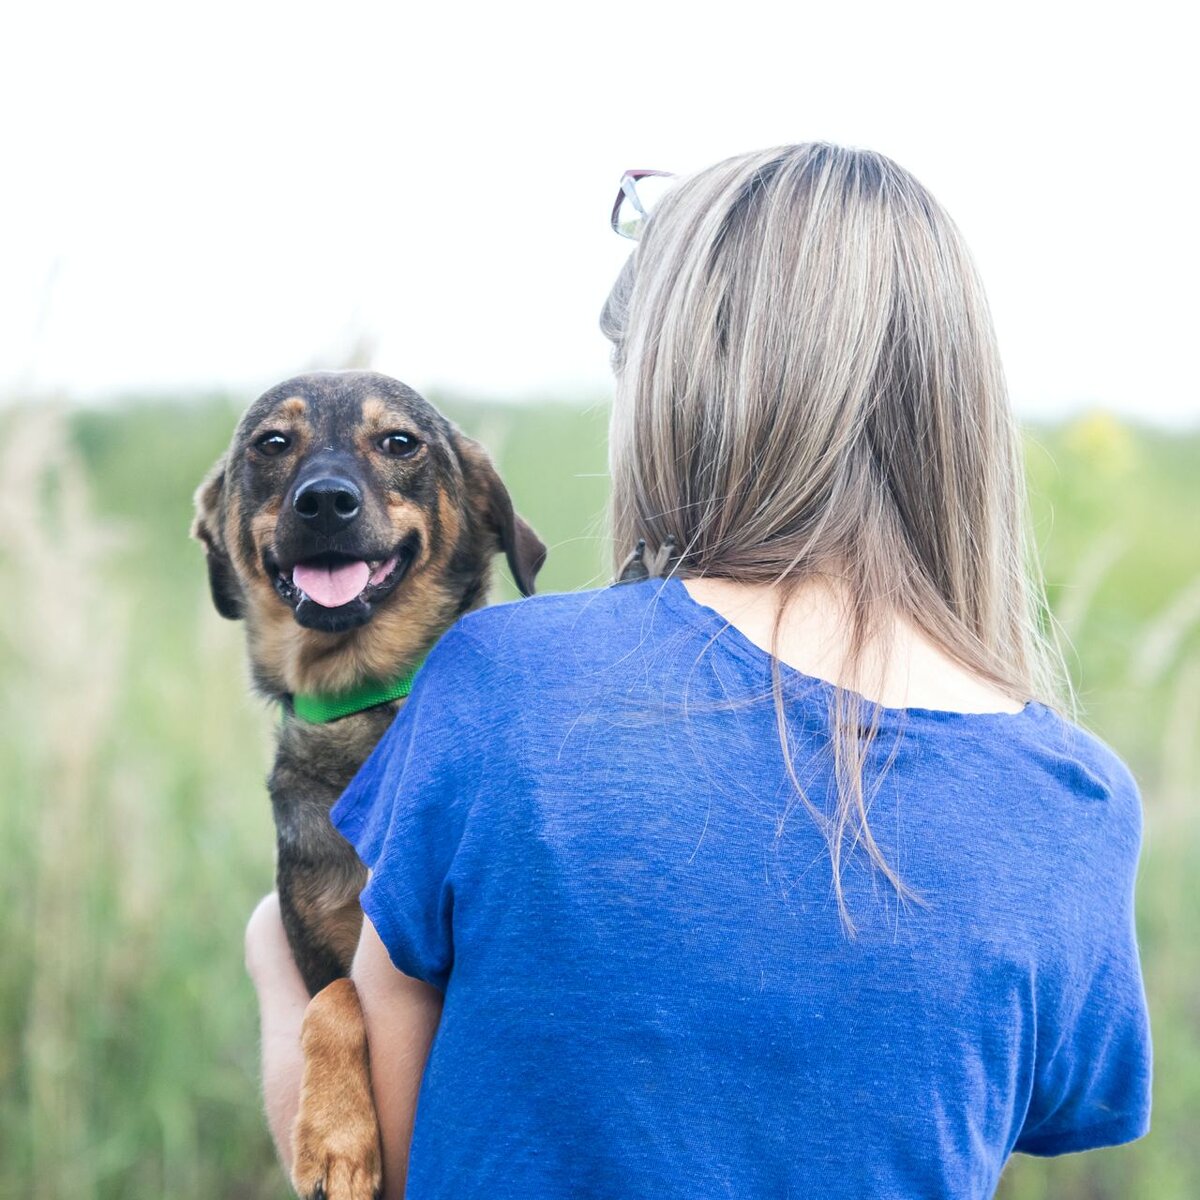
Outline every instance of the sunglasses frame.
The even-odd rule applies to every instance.
[[[651,169],[631,169],[625,171],[621,178],[620,185],[610,216],[610,226],[616,234],[630,240],[637,241],[640,234],[640,224],[637,233],[627,234],[621,230],[618,219],[622,204],[628,199],[642,219],[641,224],[648,218],[648,214],[636,192],[636,185],[639,180],[649,177],[671,177],[673,172]]]

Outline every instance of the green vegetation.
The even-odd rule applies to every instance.
[[[255,1006],[241,963],[241,930],[254,901],[271,886],[272,830],[264,786],[273,714],[246,694],[239,627],[218,618],[208,601],[200,552],[187,541],[191,491],[228,439],[238,412],[233,402],[201,400],[70,413],[12,412],[1,416],[0,665],[3,675],[0,912],[4,965],[0,978],[0,1197],[126,1200],[212,1196],[255,1200],[288,1195],[271,1153],[258,1104]],[[1126,756],[1144,786],[1148,829],[1138,914],[1159,1062],[1154,1132],[1135,1147],[1047,1162],[1018,1158],[1007,1172],[1001,1194],[1009,1200],[1200,1196],[1200,1141],[1192,1134],[1200,1103],[1200,955],[1199,818],[1190,804],[1200,772],[1200,438],[1133,429],[1099,415],[1029,434],[1029,462],[1037,529],[1056,611],[1068,635],[1086,721]],[[542,586],[553,591],[599,584],[608,578],[603,526],[606,408],[494,407],[444,401],[443,408],[492,448],[517,502],[552,547]]]

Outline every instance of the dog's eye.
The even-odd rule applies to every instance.
[[[393,431],[379,438],[377,444],[380,450],[388,455],[404,457],[413,455],[420,445],[419,440],[413,435],[407,432],[399,431]]]
[[[254,446],[263,456],[272,457],[281,454],[291,446],[291,438],[278,431],[270,431],[256,440]]]

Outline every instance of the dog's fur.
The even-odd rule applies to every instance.
[[[366,1076],[361,1011],[347,977],[362,924],[358,896],[367,876],[354,852],[329,824],[328,811],[396,715],[396,701],[324,724],[308,724],[291,713],[294,694],[345,691],[367,680],[390,681],[418,662],[455,619],[485,601],[493,554],[503,550],[519,588],[529,595],[546,550],[531,528],[513,512],[511,500],[486,453],[406,385],[374,372],[342,372],[302,375],[267,391],[242,417],[230,447],[197,490],[193,535],[205,546],[212,600],[223,617],[245,620],[253,685],[284,709],[269,786],[277,829],[277,884],[287,937],[313,1000],[305,1019],[305,1086],[294,1138],[294,1182],[301,1195],[358,1200],[379,1186],[377,1134]],[[386,563],[395,557],[392,573],[340,608],[322,608],[291,583],[291,570],[298,562],[363,560]],[[300,490],[331,478],[343,482],[359,496],[358,513],[334,530],[301,515]],[[334,1135],[359,1149],[332,1158],[328,1144]],[[350,1126],[363,1136],[346,1138]]]

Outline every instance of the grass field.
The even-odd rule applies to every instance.
[[[0,814],[0,950],[0,1197],[73,1200],[155,1200],[159,1197],[264,1200],[289,1194],[273,1160],[257,1102],[255,1009],[241,963],[241,930],[254,901],[271,886],[272,829],[264,786],[273,714],[247,696],[239,630],[210,609],[199,550],[186,539],[192,489],[228,439],[239,409],[217,398],[78,412],[12,411],[1,415],[0,605],[0,771],[6,784]],[[1054,1161],[1014,1160],[1001,1187],[1006,1200],[1183,1200],[1200,1195],[1200,847],[1200,436],[1138,430],[1098,415],[1028,433],[1028,458],[1037,528],[1056,613],[1068,636],[1085,719],[1128,760],[1143,786],[1147,825],[1138,917],[1157,1051],[1154,1130],[1135,1147]],[[518,505],[551,545],[545,591],[604,583],[605,406],[484,407],[445,400],[443,408],[493,448]]]

